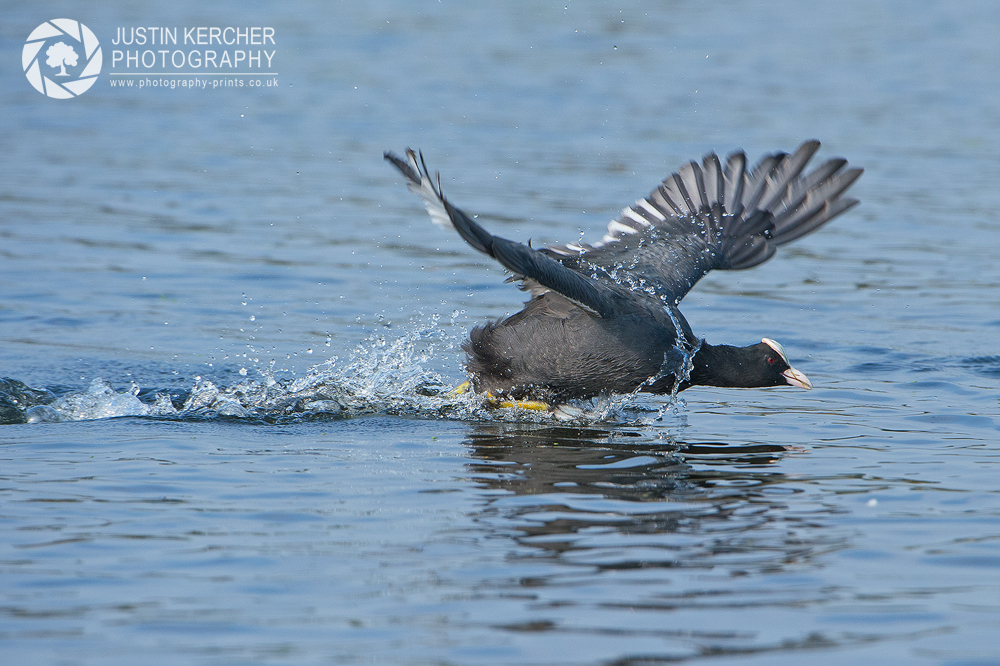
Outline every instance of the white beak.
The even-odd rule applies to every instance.
[[[801,372],[791,367],[782,373],[782,375],[788,384],[805,389],[812,389],[813,387],[809,379]]]
[[[813,387],[809,379],[802,373],[792,367],[781,345],[772,339],[767,338],[763,338],[762,342],[766,344],[781,356],[784,361],[790,367],[781,374],[788,384],[805,389],[812,389]]]

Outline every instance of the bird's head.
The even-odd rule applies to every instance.
[[[804,374],[792,367],[781,345],[772,339],[768,338],[763,338],[760,344],[752,346],[759,358],[747,371],[759,375],[762,382],[759,386],[778,386],[786,384],[806,389],[812,389],[812,383]]]

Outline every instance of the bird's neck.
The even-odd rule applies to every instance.
[[[681,388],[695,385],[725,387],[739,387],[743,385],[740,381],[742,365],[750,360],[750,352],[748,347],[737,347],[726,345],[713,345],[703,342],[692,360],[692,367],[689,378]]]

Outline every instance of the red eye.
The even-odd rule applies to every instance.
[[[775,362],[775,358],[769,356],[767,359],[767,363],[770,364],[774,364]]]

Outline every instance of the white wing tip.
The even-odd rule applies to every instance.
[[[418,155],[411,149],[407,148],[406,153],[409,162],[415,173],[419,174],[421,183],[407,182],[407,187],[421,198],[432,222],[437,226],[448,229],[454,229],[454,226],[447,212],[440,194],[440,175],[438,175],[436,187],[423,161],[422,154],[418,161]]]
[[[633,227],[616,220],[615,220],[608,224],[608,231],[610,236],[617,237],[616,234],[626,234],[630,235],[640,233],[637,229]],[[630,211],[632,209],[625,209],[626,211]]]

